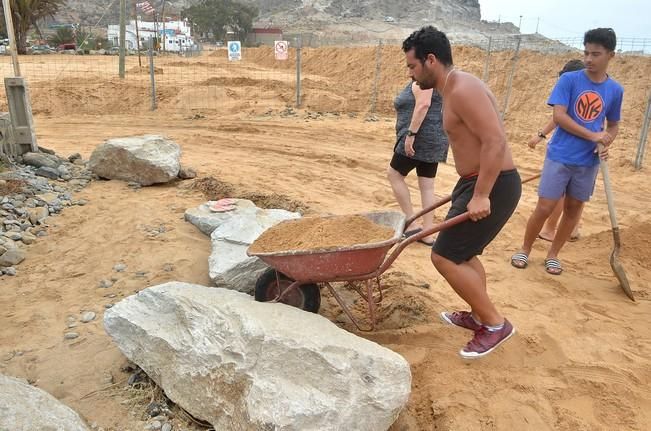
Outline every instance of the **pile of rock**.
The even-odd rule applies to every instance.
[[[73,205],[85,205],[86,201],[73,199],[73,193],[79,191],[88,185],[93,177],[79,154],[74,154],[66,159],[59,157],[49,150],[42,149],[37,153],[27,153],[16,159],[17,164],[6,171],[0,173],[0,275],[16,275],[15,266],[24,260],[26,256],[25,246],[32,244],[38,237],[45,236],[48,218],[59,214],[66,207]]]

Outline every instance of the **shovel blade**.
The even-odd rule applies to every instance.
[[[618,262],[618,250],[614,249],[610,257],[610,264],[613,271],[615,275],[619,282],[620,286],[625,293],[631,300],[635,302],[635,298],[630,286],[629,282],[624,269],[622,265]]]

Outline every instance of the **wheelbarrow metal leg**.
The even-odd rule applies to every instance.
[[[371,330],[375,330],[376,325],[376,321],[375,308],[376,304],[373,295],[373,280],[369,279],[370,280],[366,280],[367,294],[367,301],[370,319],[371,323]]]
[[[280,282],[278,279],[278,275],[277,278],[277,284],[279,291],[279,295],[273,300],[268,302],[282,302],[282,301],[286,296],[287,295],[295,289],[296,289],[301,286],[301,282],[297,281],[292,282],[285,290],[281,292],[280,289]]]
[[[372,325],[371,328],[362,328],[358,323],[347,306],[342,299],[331,285],[331,284],[325,281],[325,285],[339,304],[342,309],[347,316],[359,331],[366,332],[371,332],[374,328]]]

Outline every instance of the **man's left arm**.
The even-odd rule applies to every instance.
[[[466,126],[480,140],[480,149],[479,172],[473,196],[467,207],[471,220],[477,221],[490,215],[490,201],[489,196],[497,178],[501,171],[506,147],[506,138],[504,129],[493,102],[480,81],[459,88],[455,103],[455,110]]]

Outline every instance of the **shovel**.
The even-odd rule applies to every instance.
[[[618,260],[621,243],[620,234],[616,216],[616,212],[613,199],[607,162],[601,159],[600,163],[600,167],[603,178],[612,230],[614,242],[614,247],[610,256],[610,265],[621,287],[627,296],[633,301],[635,301],[634,295],[632,291],[627,277],[623,267]],[[603,148],[600,144],[599,149]]]

